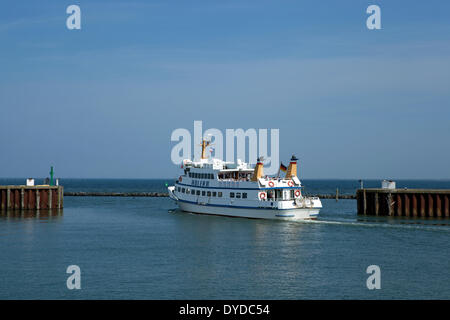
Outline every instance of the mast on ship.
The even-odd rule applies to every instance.
[[[207,139],[202,139],[202,143],[201,144],[202,148],[202,152],[201,159],[207,159],[206,152],[206,148],[211,145],[211,141],[205,140]]]

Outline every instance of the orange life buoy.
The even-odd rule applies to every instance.
[[[300,190],[296,190],[294,193],[295,197],[299,197],[301,194]]]
[[[178,182],[182,182],[182,177],[180,176],[178,180],[180,181]]]
[[[274,182],[273,181],[269,181],[268,185],[270,186],[268,187],[274,187]]]
[[[268,195],[264,192],[261,192],[259,195],[259,196],[261,200],[265,200],[267,196]]]
[[[289,181],[288,184],[288,186],[292,187],[294,185],[293,181]]]

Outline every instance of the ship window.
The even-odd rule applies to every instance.
[[[242,198],[245,198],[243,199],[247,198],[247,193],[243,193],[242,196]]]
[[[207,194],[208,197],[212,196],[211,195],[211,191],[208,191]]]
[[[205,191],[202,191],[202,196],[205,196]]]
[[[283,190],[277,189],[276,192],[276,199],[281,199],[283,198],[282,191]]]
[[[182,188],[182,193],[185,193],[185,188]]]
[[[241,198],[241,193],[236,193],[236,198]]]
[[[212,196],[215,197],[216,197],[217,193],[218,192],[212,192]]]
[[[230,192],[230,198],[234,198],[235,196],[234,192]]]
[[[190,189],[188,187],[186,190],[186,194],[190,194]]]
[[[197,173],[195,173],[195,178],[199,179],[198,178],[199,174]]]
[[[196,193],[196,195],[200,195],[200,190],[197,190]]]
[[[222,192],[218,192],[218,197],[222,197]]]

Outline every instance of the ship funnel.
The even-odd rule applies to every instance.
[[[251,181],[258,181],[258,179],[262,177],[264,173],[263,172],[263,161],[262,157],[260,157],[257,159],[257,163],[254,170],[253,177],[252,175]]]
[[[287,179],[291,179],[292,177],[296,177],[297,175],[297,161],[298,159],[294,156],[296,155],[292,155],[288,168],[286,174],[285,178]]]

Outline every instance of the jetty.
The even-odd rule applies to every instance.
[[[0,210],[40,210],[63,209],[63,186],[40,185],[36,186],[14,185],[8,186],[0,186]]]
[[[450,190],[416,189],[377,188],[369,189],[358,189],[356,193],[357,203],[357,211],[358,215],[388,216],[409,217],[421,217],[446,218],[450,218],[450,208],[449,204],[450,196]]]

